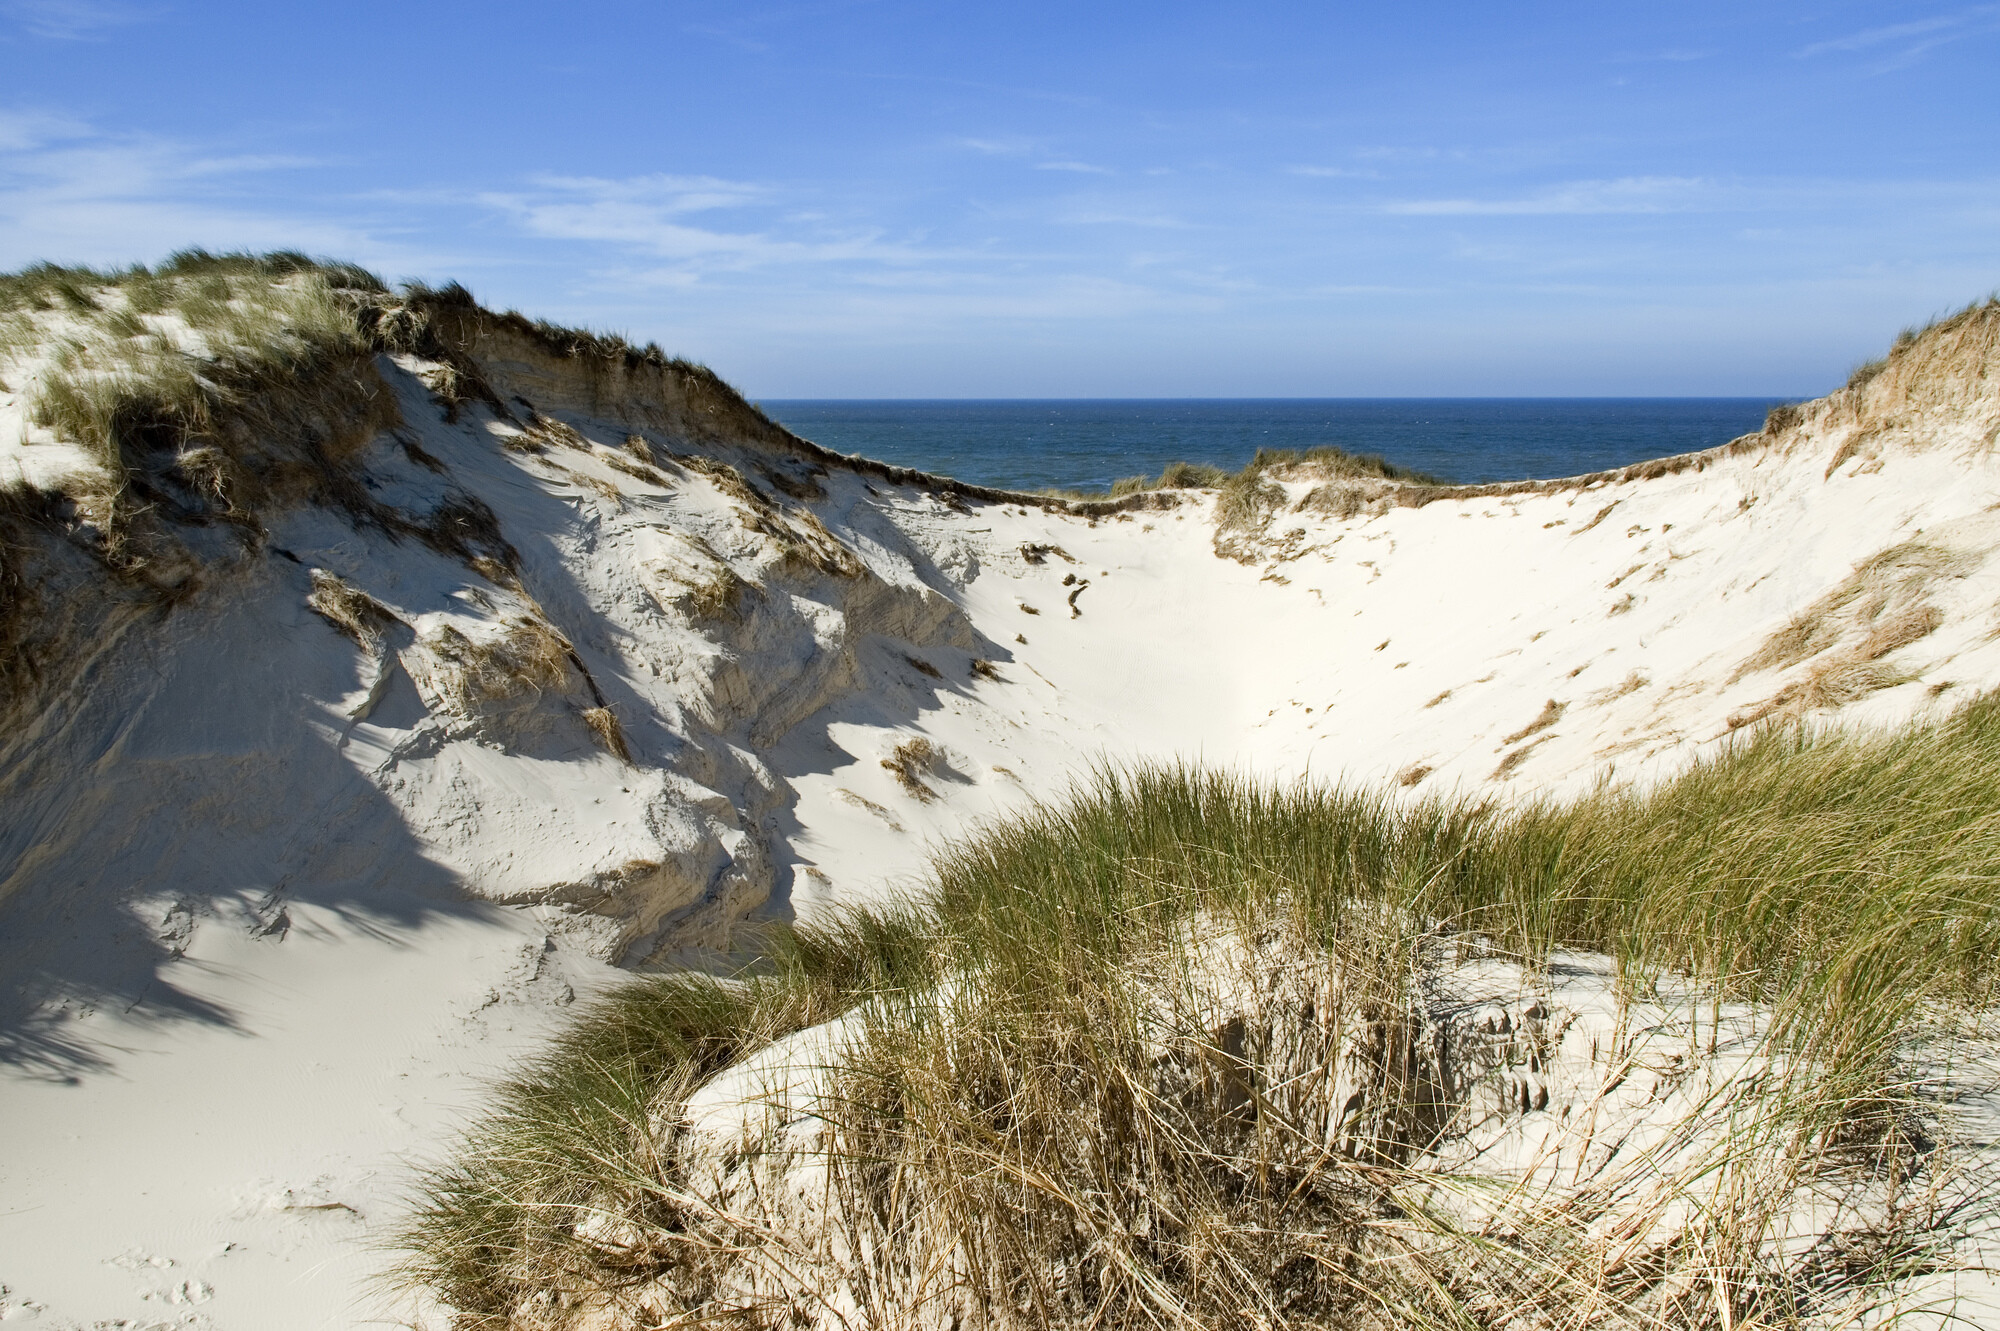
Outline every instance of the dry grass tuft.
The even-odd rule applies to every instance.
[[[452,492],[428,516],[413,520],[399,513],[374,510],[367,515],[395,536],[413,536],[434,550],[457,559],[500,586],[515,582],[521,557],[506,538],[495,513],[483,500],[465,491]]]
[[[1152,490],[1191,489],[1210,489],[1222,487],[1229,478],[1229,473],[1213,465],[1176,461],[1168,465],[1157,479],[1150,481],[1142,476],[1123,478],[1113,483],[1110,493],[1114,498]]]
[[[1763,433],[1768,436],[1777,436],[1795,429],[1803,423],[1804,415],[1801,406],[1795,403],[1786,403],[1773,408],[1768,413],[1763,428]]]
[[[312,586],[307,598],[307,605],[363,650],[372,654],[380,649],[384,634],[390,625],[402,622],[394,613],[376,599],[326,570],[315,568],[310,573]]]
[[[601,456],[603,461],[615,470],[665,490],[673,489],[673,481],[667,474],[646,461],[634,460],[618,453],[606,453]]]
[[[707,581],[693,586],[678,600],[690,620],[697,622],[713,622],[738,619],[741,613],[744,597],[750,585],[728,565],[722,564]]]
[[[898,744],[889,757],[881,760],[881,766],[892,774],[905,792],[922,803],[934,802],[938,793],[921,779],[937,766],[941,756],[929,739],[917,737]]]
[[[82,328],[39,350],[27,395],[32,421],[83,447],[118,485],[204,491],[227,512],[244,513],[298,501],[318,487],[318,473],[379,429],[396,423],[393,398],[374,371],[351,302],[323,271],[303,270],[275,279],[262,273],[147,278],[155,293],[141,304],[160,310],[141,318],[118,283],[90,288],[85,309],[70,311]]]
[[[1024,562],[1033,565],[1041,565],[1045,563],[1048,556],[1053,555],[1072,565],[1079,562],[1059,545],[1032,543],[1025,543],[1019,546],[1019,552]]]
[[[1519,730],[1507,736],[1502,742],[1502,746],[1511,745],[1529,736],[1554,725],[1566,711],[1567,704],[1550,698],[1536,717]]]
[[[1910,682],[1915,676],[1884,661],[1869,658],[1857,652],[1841,652],[1822,658],[1766,700],[1734,712],[1726,719],[1730,730],[1758,722],[1795,720],[1814,712],[1837,709],[1878,691]]]
[[[1855,652],[1862,660],[1872,661],[1928,636],[1943,623],[1943,612],[1929,602],[1906,606],[1879,618]]]
[[[457,701],[469,711],[479,711],[483,705],[550,693],[567,694],[571,686],[572,651],[568,642],[544,621],[523,615],[499,638],[483,642],[475,642],[448,625],[428,640],[433,651],[456,667],[454,685]]]
[[[578,451],[590,452],[592,446],[575,428],[560,420],[539,411],[531,411],[523,431],[543,447],[556,446]]]
[[[1303,451],[1260,449],[1242,470],[1222,480],[1215,510],[1217,555],[1253,563],[1259,554],[1258,543],[1273,517],[1284,508],[1288,494],[1278,482],[1319,482],[1299,505],[1351,518],[1373,500],[1421,504],[1451,492],[1433,477],[1391,464],[1373,455],[1352,455],[1336,447],[1326,446]]]
[[[859,578],[865,570],[859,557],[827,529],[816,515],[805,509],[797,509],[777,520],[775,538],[781,552],[780,567],[846,579]]]
[[[1487,779],[1495,781],[1510,779],[1515,770],[1527,760],[1538,747],[1554,736],[1546,736],[1507,751]]]
[[[1602,706],[1627,696],[1650,684],[1650,677],[1637,669],[1628,673],[1625,679],[1617,685],[1592,693],[1589,700],[1592,705]]]
[[[607,751],[628,765],[634,765],[634,760],[616,715],[605,705],[582,710],[581,718]]]
[[[1368,495],[1363,487],[1345,483],[1330,483],[1314,487],[1299,503],[1299,510],[1323,513],[1342,520],[1350,519],[1360,514],[1368,505]]]
[[[1911,676],[1881,659],[1932,634],[1943,622],[1942,612],[1925,598],[1931,585],[1941,578],[1965,576],[1979,562],[1975,557],[1919,541],[1887,548],[1859,565],[1852,574],[1769,637],[1729,678],[1732,684],[1753,673],[1822,658],[1763,702],[1738,710],[1728,720],[1733,728],[1772,718],[1793,718],[1818,709],[1835,707],[1907,681]]]

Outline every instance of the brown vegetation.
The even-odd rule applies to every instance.
[[[1910,541],[1878,552],[1773,634],[1734,670],[1730,683],[1760,671],[1779,669],[1807,660],[1844,641],[1861,640],[1850,647],[1850,654],[1861,662],[1873,661],[1932,633],[1942,621],[1941,613],[1924,598],[1930,585],[1939,579],[1963,576],[1979,563],[1979,558],[1926,542]]]
[[[937,793],[921,779],[938,765],[940,755],[928,739],[917,737],[903,742],[895,747],[890,756],[881,761],[881,766],[891,773],[905,792],[922,803],[929,803],[937,799]]]
[[[745,594],[750,585],[727,564],[720,564],[710,579],[692,586],[680,599],[680,604],[691,619],[697,622],[710,622],[733,619],[739,616]]]
[[[363,650],[372,653],[380,649],[384,633],[390,625],[401,622],[397,616],[373,597],[324,569],[315,568],[310,571],[311,587],[306,604]]]
[[[581,719],[607,751],[628,765],[634,764],[633,758],[616,715],[607,706],[598,706],[581,711]]]
[[[506,701],[527,695],[569,692],[572,652],[568,643],[543,620],[523,615],[501,637],[477,643],[449,625],[426,641],[433,651],[456,666],[455,689],[458,702],[472,712],[483,704]]]
[[[1535,718],[1519,730],[1509,735],[1503,740],[1502,745],[1510,745],[1553,725],[1559,720],[1566,710],[1567,704],[1550,698]]]

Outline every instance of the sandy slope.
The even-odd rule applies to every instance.
[[[732,920],[892,892],[920,869],[925,843],[1050,791],[1099,758],[1199,758],[1267,774],[1386,779],[1510,798],[1668,771],[1746,722],[1774,713],[1899,720],[2000,682],[2000,469],[1992,345],[1924,346],[1863,391],[1814,406],[1795,428],[1657,475],[1402,502],[1331,503],[1310,473],[1281,474],[1257,521],[1217,542],[1213,495],[1189,493],[1097,515],[962,494],[768,440],[692,438],[669,379],[580,371],[501,329],[471,347],[499,396],[448,418],[427,389],[437,368],[408,356],[378,361],[405,419],[355,460],[378,510],[437,526],[477,498],[510,550],[473,558],[316,508],[290,512],[250,555],[216,556],[203,594],[167,616],[122,620],[0,745],[0,1284],[0,1315],[58,1325],[357,1326],[383,1310],[366,1286],[412,1158],[436,1157],[481,1090],[614,968],[725,941]],[[7,440],[5,455],[44,478],[81,464],[53,443]],[[597,707],[618,717],[628,764],[586,722]],[[883,764],[918,737],[934,747],[903,779]],[[1801,611],[1803,657],[1766,646]],[[332,586],[360,619],[344,634],[326,611]]]

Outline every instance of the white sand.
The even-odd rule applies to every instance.
[[[1016,504],[970,504],[836,467],[810,510],[866,567],[851,579],[804,571],[710,478],[673,467],[658,485],[616,465],[628,432],[685,452],[640,395],[618,400],[517,344],[482,348],[496,384],[581,434],[499,422],[482,407],[447,425],[417,378],[426,365],[384,360],[416,443],[446,468],[436,476],[384,435],[365,459],[379,501],[421,514],[454,485],[488,502],[521,557],[521,590],[499,586],[448,557],[314,511],[281,522],[276,547],[164,621],[135,622],[40,722],[0,747],[0,1238],[0,1316],[52,1326],[344,1327],[388,1313],[368,1285],[415,1161],[440,1158],[482,1093],[615,967],[721,939],[743,914],[870,899],[914,881],[927,842],[1047,794],[1100,760],[1197,758],[1266,775],[1379,780],[1427,766],[1418,793],[1454,787],[1509,799],[1672,771],[1814,664],[1731,677],[1769,635],[1878,552],[1915,539],[1957,552],[1948,569],[1897,595],[1937,607],[1940,627],[1882,658],[1908,679],[1842,709],[1855,722],[1903,720],[2000,683],[1997,394],[1974,374],[1945,396],[1851,427],[1824,413],[1783,443],[1650,480],[1438,503],[1349,518],[1281,512],[1240,563],[1214,553],[1211,497],[1091,521]],[[581,676],[486,707],[460,697],[442,629],[491,643],[526,615],[557,627],[621,721],[636,767],[608,755],[577,718],[593,701]],[[341,577],[399,618],[371,656],[307,609],[313,568]],[[688,590],[715,578],[719,559],[750,585],[740,620],[693,615]],[[920,803],[881,762],[917,736],[941,752]],[[769,492],[759,467],[803,468],[748,446],[717,452]],[[1819,659],[1855,646],[1871,628],[1857,619]]]

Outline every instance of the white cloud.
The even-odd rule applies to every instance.
[[[0,13],[32,35],[57,40],[77,40],[93,38],[108,29],[152,19],[157,11],[107,0],[7,0],[0,8]]]
[[[1284,168],[1287,174],[1311,178],[1345,179],[1350,178],[1358,179],[1379,178],[1379,172],[1371,170],[1312,165],[1295,165]]]
[[[1503,199],[1436,199],[1391,201],[1380,208],[1389,214],[1423,216],[1589,215],[1683,211],[1697,206],[1709,183],[1696,178],[1668,177],[1631,177],[1619,179],[1572,182],[1518,197]]]
[[[42,112],[0,110],[0,153],[21,152],[38,148],[48,143],[87,137],[91,132],[86,124],[66,117]]]
[[[299,157],[202,154],[178,142],[149,136],[100,134],[83,122],[49,112],[0,112],[0,266],[15,267],[38,260],[114,264],[153,259],[173,249],[197,245],[213,249],[297,248],[372,263],[410,258],[353,224],[241,203],[244,186],[262,174],[303,164]]]
[[[974,137],[962,137],[953,141],[959,146],[988,156],[1022,156],[1032,151],[1034,145],[1029,139],[1015,137],[981,138]]]
[[[1087,174],[1110,175],[1115,174],[1111,168],[1070,160],[1054,160],[1034,164],[1037,170]]]
[[[885,240],[879,227],[837,228],[771,186],[715,178],[656,175],[623,179],[548,176],[534,179],[529,190],[485,192],[476,201],[512,219],[527,234],[547,239],[609,243],[680,263],[675,282],[691,281],[703,271],[744,270],[791,264],[924,263],[942,256]],[[702,225],[692,223],[693,214],[734,213],[739,217]]]
[[[764,186],[708,176],[651,175],[621,179],[551,175],[535,176],[530,183],[546,189],[617,201],[671,215],[744,207],[767,200],[771,192]]]
[[[1068,224],[1096,226],[1100,225],[1178,230],[1193,229],[1193,224],[1168,214],[1117,212],[1097,210],[1065,215],[1055,219]]]
[[[1836,52],[1861,52],[1892,44],[1904,45],[1895,64],[1906,63],[1927,50],[1961,38],[1981,29],[1983,20],[1991,20],[2000,15],[2000,5],[1977,5],[1954,13],[1867,29],[1842,37],[1811,44],[1794,53],[1796,58],[1805,59]]]

